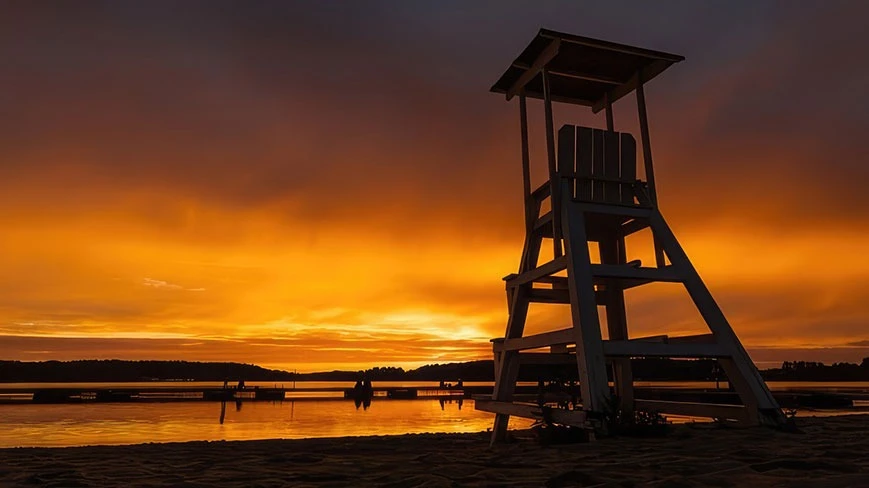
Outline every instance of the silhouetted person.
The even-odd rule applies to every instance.
[[[459,398],[457,403],[458,405],[458,410],[461,410],[462,408],[463,402],[463,398]]]
[[[241,380],[239,380],[237,388],[239,390],[243,390],[245,387],[245,383],[243,379]]]
[[[458,381],[456,387],[461,389],[462,387],[463,389],[463,383],[462,379],[458,379]]]

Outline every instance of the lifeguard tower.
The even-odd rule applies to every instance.
[[[644,86],[670,66],[684,60],[682,56],[542,29],[490,90],[519,100],[526,236],[518,272],[505,277],[509,315],[504,338],[492,339],[496,381],[492,398],[476,400],[476,409],[496,413],[492,442],[504,439],[510,415],[540,419],[542,406],[513,400],[520,363],[527,361],[576,364],[580,383],[581,409],[547,408],[547,417],[556,422],[584,427],[615,409],[631,414],[636,410],[728,420],[747,425],[780,425],[785,418],[765,383],[658,208],[644,90]],[[631,358],[715,358],[738,396],[742,405],[643,400],[634,398]],[[631,337],[626,317],[624,290],[656,282],[682,283],[710,331],[702,335]],[[543,100],[549,181],[534,189],[531,183],[527,98]],[[530,303],[569,304],[572,327],[531,335],[523,335]],[[636,142],[632,134],[615,131],[612,104],[632,93],[636,93],[644,178],[638,179]],[[605,129],[566,125],[555,131],[552,106],[556,102],[590,107],[593,113],[605,112]],[[627,261],[626,237],[650,228],[655,265]],[[543,242],[551,242],[553,260],[539,263]],[[607,339],[603,338],[598,307],[605,309]],[[600,259],[592,259],[589,243],[596,243]],[[611,366],[614,388],[609,388],[607,371]],[[544,350],[546,354],[527,352]]]

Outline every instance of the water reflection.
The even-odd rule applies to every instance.
[[[217,406],[213,402],[125,403],[45,405],[0,405],[0,447],[33,446],[65,446],[99,444],[124,444],[154,442],[176,442],[196,440],[244,440],[278,438],[334,437],[434,432],[480,432],[491,428],[493,417],[490,413],[474,410],[472,400],[466,400],[460,411],[456,399],[452,404],[445,400],[445,410],[435,400],[383,400],[368,409],[356,409],[353,401],[321,401],[247,402],[239,411],[220,405],[220,417],[224,422],[214,422]],[[530,426],[530,421],[511,419],[511,428],[524,428]]]
[[[445,410],[445,406],[448,404],[452,405],[455,401],[455,403],[459,412],[462,408],[464,400],[462,397],[455,399],[451,397],[439,397],[439,403],[441,410]]]

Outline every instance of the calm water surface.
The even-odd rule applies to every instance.
[[[234,402],[226,402],[224,423],[220,424],[221,402],[63,404],[59,405],[0,405],[0,447],[49,446],[67,446],[105,444],[128,444],[152,442],[180,442],[196,440],[251,440],[256,439],[355,436],[435,432],[467,433],[484,431],[492,426],[493,415],[475,410],[472,400],[445,402],[442,408],[438,400],[389,400],[379,401],[375,400],[367,410],[362,407],[357,409],[352,401],[318,401],[252,402],[242,403],[239,410]],[[511,419],[511,428],[527,428],[531,422],[524,419]]]
[[[65,446],[159,442],[181,442],[197,440],[238,440],[379,435],[432,432],[480,432],[492,427],[493,414],[474,410],[473,400],[440,402],[436,400],[375,400],[368,409],[358,408],[349,400],[311,400],[275,402],[244,402],[239,407],[233,402],[226,403],[221,425],[221,403],[205,401],[154,403],[102,403],[46,405],[0,405],[0,447]],[[771,389],[780,391],[789,389],[827,391],[869,392],[869,382],[816,383],[806,382],[769,382]],[[203,386],[219,387],[223,383],[91,383],[78,386],[91,387],[176,386],[180,387]],[[637,383],[637,386],[663,386],[687,388],[707,388],[715,385],[703,382],[679,383]],[[328,382],[298,382],[297,388],[352,387],[352,383]],[[380,382],[374,386],[436,386],[434,382]],[[29,388],[35,386],[77,387],[70,384],[7,384],[0,388]],[[804,411],[797,416],[847,414],[855,411]],[[527,428],[532,422],[525,419],[511,418],[510,428]],[[271,382],[250,382],[249,386],[276,386]],[[867,402],[861,401],[857,411],[866,411]],[[291,389],[292,383],[283,385]],[[485,385],[490,383],[466,383]],[[671,417],[674,421],[685,420]]]

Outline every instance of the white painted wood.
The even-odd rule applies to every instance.
[[[748,419],[748,411],[744,406],[736,405],[702,403],[680,402],[649,400],[639,399],[635,401],[635,409],[665,414],[734,420],[740,422],[746,422]]]
[[[651,209],[634,206],[603,204],[587,202],[577,202],[580,210],[586,213],[594,213],[604,215],[614,215],[637,218],[646,219],[651,215]]]
[[[592,191],[593,141],[593,132],[591,128],[585,127],[578,127],[576,133],[577,138],[576,140],[577,164],[576,199],[582,201],[592,201]]]
[[[538,57],[534,62],[514,83],[506,93],[506,98],[508,101],[521,92],[528,83],[544,70],[545,66],[557,55],[560,47],[560,39],[553,39],[544,51]]]
[[[619,152],[620,148],[619,133],[608,131],[603,131],[604,151],[603,157],[604,163],[604,175],[607,180],[604,184],[604,200],[608,203],[621,203],[621,198],[620,189],[621,185],[620,172],[620,157]]]
[[[506,282],[508,287],[513,287],[532,282],[538,279],[555,273],[565,269],[568,263],[568,259],[564,256],[562,256],[546,263],[538,267],[522,273]]]
[[[784,421],[784,417],[777,403],[719,307],[659,211],[654,211],[650,220],[652,227],[674,266],[680,268],[685,278],[685,287],[713,334],[717,343],[727,349],[731,358],[719,361],[743,402],[747,406],[752,417],[757,416],[758,422],[779,425]]]
[[[669,282],[681,282],[685,279],[674,266],[667,266],[660,268],[635,267],[624,265],[602,264],[591,264],[591,271],[595,277],[608,278],[645,279],[650,281]]]
[[[584,409],[592,411],[603,411],[609,397],[609,389],[598,314],[585,225],[583,214],[568,198],[562,201],[562,215],[568,262],[568,283],[571,300],[571,313],[574,336],[574,341],[577,345],[577,359]]]
[[[498,414],[509,415],[538,420],[543,418],[543,409],[536,404],[522,403],[503,402],[481,399],[474,399],[475,403],[475,409]],[[549,408],[550,418],[557,423],[582,427],[586,426],[586,423],[588,418],[586,412],[579,410],[570,410],[554,408]]]
[[[575,342],[575,337],[573,328],[563,329],[521,337],[513,338],[507,338],[502,343],[493,343],[493,350],[506,351],[515,351],[540,348],[560,344],[570,344]]]
[[[674,343],[621,340],[608,340],[603,343],[605,356],[638,357],[660,357],[683,358],[712,358],[729,357],[730,351],[718,344],[712,343]]]
[[[561,198],[559,193],[562,189],[561,179],[557,177],[557,160],[555,140],[555,134],[552,103],[550,89],[550,81],[545,67],[542,71],[542,79],[544,91],[544,105],[545,133],[551,192],[551,209],[553,216],[552,238],[553,248],[553,255],[557,258],[563,256],[562,239],[562,231],[560,221],[560,212],[559,207],[561,203]]]
[[[634,205],[634,193],[633,186],[637,179],[636,162],[636,144],[632,135],[628,133],[620,133],[620,179],[624,182],[621,186],[621,203],[625,205]]]

